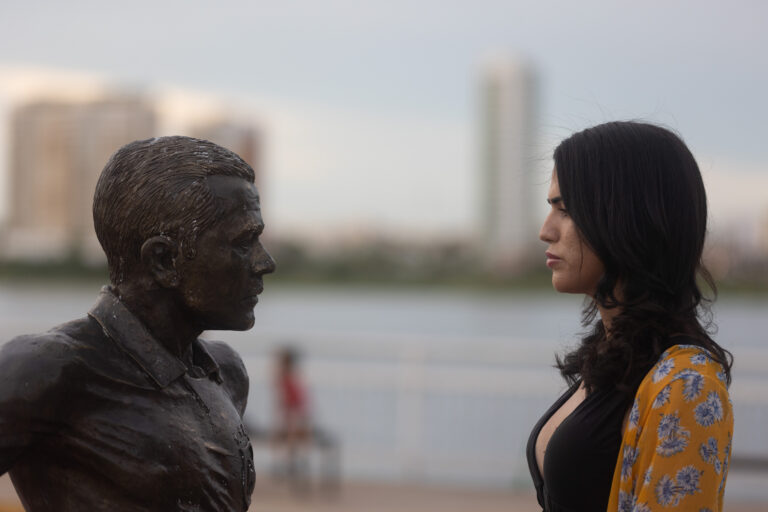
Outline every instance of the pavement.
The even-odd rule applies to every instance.
[[[262,478],[257,484],[249,512],[535,512],[541,511],[532,493],[526,491],[465,489],[452,487],[386,483],[345,482],[338,491],[295,492],[286,485]],[[8,475],[0,476],[0,512],[23,512]],[[768,508],[765,504],[737,504],[729,503],[727,512],[765,512]]]
[[[317,490],[310,492],[296,492],[286,485],[272,481],[265,477],[258,480],[249,512],[451,512],[539,512],[534,495],[504,490],[468,490],[449,487],[434,487],[419,485],[368,483],[344,483],[337,491]],[[23,512],[9,477],[5,475],[0,478],[0,512]]]

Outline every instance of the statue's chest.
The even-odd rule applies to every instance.
[[[162,389],[139,388],[115,382],[92,386],[89,390],[91,405],[99,404],[79,418],[71,431],[72,436],[65,449],[87,451],[90,457],[98,459],[98,466],[108,468],[107,478],[117,487],[129,493],[141,493],[148,501],[169,506],[171,497],[175,500],[174,507],[179,510],[207,510],[218,509],[237,510],[245,506],[252,490],[254,478],[251,447],[240,417],[224,387],[208,377],[194,378],[184,375]]]

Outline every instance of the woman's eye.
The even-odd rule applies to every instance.
[[[561,212],[561,217],[567,217],[568,215],[568,211],[562,208],[558,210]]]

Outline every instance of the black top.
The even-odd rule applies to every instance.
[[[535,454],[536,440],[542,428],[550,418],[578,389],[581,382],[577,382],[560,397],[541,418],[534,427],[527,444],[527,457],[530,471],[536,488],[538,501],[545,512],[605,511],[608,503],[613,476],[622,439],[622,426],[624,417],[631,404],[632,397],[615,390],[593,391],[567,416],[553,433],[549,441],[544,458],[544,474],[540,475]]]
[[[27,512],[78,512],[87,511],[133,512],[200,511],[247,511],[254,481],[251,445],[241,421],[247,398],[248,378],[241,360],[231,348],[222,343],[199,340],[192,343],[191,367],[167,351],[113,294],[105,290],[87,317],[64,324],[44,334],[17,337],[3,346],[0,352],[0,475],[8,470]]]

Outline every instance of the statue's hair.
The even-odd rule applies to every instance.
[[[117,285],[134,272],[140,260],[141,245],[149,238],[158,235],[168,236],[179,244],[180,253],[190,259],[195,257],[197,236],[215,223],[224,214],[223,205],[215,197],[206,181],[209,176],[225,176],[238,177],[253,183],[255,178],[253,169],[235,153],[209,141],[180,136],[170,136],[131,142],[115,152],[106,164],[96,185],[93,206],[94,227],[100,243],[106,254],[112,283]]]

